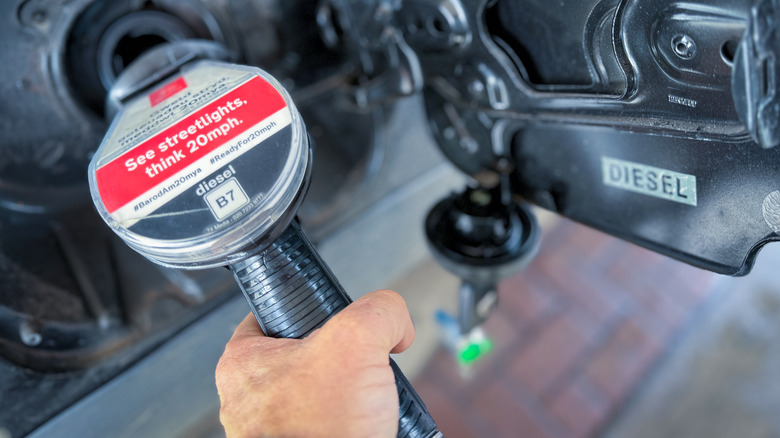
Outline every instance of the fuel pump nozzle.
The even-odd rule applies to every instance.
[[[124,88],[111,93],[121,104],[109,130],[89,166],[89,179],[93,202],[104,220],[127,244],[152,261],[167,267],[190,269],[229,266],[266,336],[304,338],[352,301],[299,226],[294,216],[307,190],[312,162],[308,137],[303,122],[287,91],[271,76],[258,68],[200,59],[203,51],[192,53],[179,43],[154,49],[130,68],[137,81],[118,79]],[[390,359],[400,400],[398,437],[441,437],[425,406],[395,363]]]

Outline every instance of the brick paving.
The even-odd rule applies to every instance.
[[[569,221],[562,220],[544,235],[539,256],[527,270],[499,285],[499,305],[483,327],[494,343],[494,350],[472,366],[465,375],[449,352],[440,347],[414,384],[447,438],[489,437],[526,438],[594,438],[634,392],[701,306],[713,287],[715,275],[667,258]]]

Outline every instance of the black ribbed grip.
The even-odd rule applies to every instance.
[[[333,315],[347,306],[351,300],[330,270],[320,258],[297,223],[293,222],[280,237],[261,253],[230,266],[260,325],[266,335],[274,337],[297,338],[304,337],[319,327]],[[390,358],[390,364],[394,372],[400,403],[398,437],[423,438],[442,436],[423,403],[394,361]]]

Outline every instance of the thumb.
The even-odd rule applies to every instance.
[[[372,348],[382,352],[385,357],[389,353],[399,353],[407,349],[413,342],[415,335],[414,327],[405,302],[401,296],[395,292],[387,290],[380,290],[365,295],[352,303],[324,324],[320,330],[320,335],[329,338],[333,337],[347,340],[358,348]]]

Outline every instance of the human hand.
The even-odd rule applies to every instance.
[[[414,329],[403,298],[391,291],[376,291],[359,299],[334,316],[320,328],[304,339],[281,339],[265,337],[253,315],[248,315],[238,327],[225,349],[216,370],[216,381],[221,403],[220,419],[229,438],[260,437],[393,437],[397,434],[399,403],[393,372],[389,365],[388,353],[400,353],[410,346],[414,338]]]

